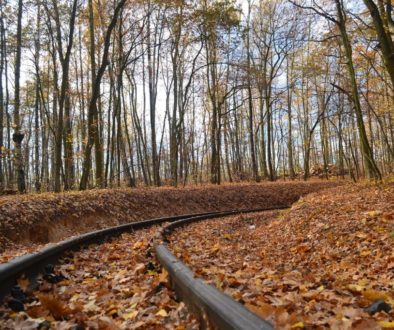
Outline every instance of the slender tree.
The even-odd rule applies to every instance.
[[[19,0],[18,3],[17,28],[16,47],[15,72],[14,104],[14,132],[12,138],[15,146],[14,153],[14,166],[16,171],[17,185],[18,191],[22,193],[26,192],[25,175],[25,171],[23,162],[22,147],[22,142],[24,138],[24,133],[22,132],[20,110],[20,74],[21,64],[22,42],[22,23],[23,5],[23,1]]]

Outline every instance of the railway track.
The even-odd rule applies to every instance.
[[[60,258],[70,251],[80,250],[91,244],[101,244],[124,233],[140,230],[167,223],[156,237],[153,243],[157,258],[161,264],[168,272],[170,285],[179,299],[185,302],[189,309],[197,318],[202,328],[212,327],[219,329],[273,329],[270,324],[247,309],[242,305],[210,285],[205,284],[202,280],[195,278],[191,270],[172,254],[167,247],[167,236],[175,229],[193,222],[242,213],[258,212],[279,209],[283,209],[289,206],[278,206],[266,208],[219,212],[214,212],[159,218],[130,223],[81,235],[45,248],[37,252],[18,257],[7,263],[0,265],[0,302],[8,295],[17,283],[17,279],[23,276],[29,279],[34,289],[36,276],[47,273],[48,266],[57,263]]]

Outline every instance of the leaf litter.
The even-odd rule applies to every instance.
[[[176,301],[173,291],[169,288],[167,272],[159,266],[152,253],[151,239],[156,231],[157,227],[147,229],[125,234],[99,245],[92,245],[80,251],[66,254],[58,266],[47,265],[47,273],[38,281],[39,285],[38,289],[31,291],[27,290],[28,282],[24,279],[19,279],[19,286],[21,291],[26,294],[25,311],[14,312],[7,306],[0,307],[0,319],[1,329],[95,329],[103,330],[122,329],[198,329],[198,322],[188,311],[185,305],[181,302]]]
[[[253,184],[242,183],[234,184],[193,186],[182,188],[170,188],[100,189],[81,192],[52,193],[32,194],[0,197],[0,263],[4,263],[18,256],[38,250],[48,243],[52,244],[79,234],[125,223],[158,217],[171,216],[190,213],[196,213],[262,207],[284,203],[293,203],[302,195],[331,186],[338,185],[338,182],[312,181],[314,182],[284,182]]]
[[[75,329],[131,329],[135,328],[164,329],[191,329],[198,328],[198,323],[188,312],[183,303],[176,302],[173,292],[167,288],[167,273],[160,269],[150,253],[150,239],[156,229],[152,229],[124,235],[119,239],[110,241],[102,245],[95,245],[70,255],[58,266],[44,275],[38,290],[30,292],[24,279],[19,280],[19,290],[27,296],[21,307],[16,301],[11,301],[14,312],[3,305],[0,309],[0,324],[7,329],[34,329],[38,328]],[[255,185],[230,185],[222,188],[182,189],[174,195],[175,190],[167,189],[153,192],[165,201],[171,192],[170,202],[159,205],[172,205],[171,212],[180,213],[200,212],[211,210],[258,207],[277,205],[289,205],[302,195],[338,184],[334,182],[313,182],[309,183],[287,183]],[[60,217],[77,202],[77,209],[85,209],[79,222],[84,225],[85,217],[91,212],[103,211],[103,205],[117,205],[113,208],[120,222],[125,222],[129,217],[130,209],[123,213],[122,209],[127,209],[129,202],[119,206],[126,197],[130,198],[129,192],[123,191],[96,191],[87,196],[63,194],[57,197],[51,195],[23,197],[23,203],[19,206],[25,220],[34,219],[36,210],[42,209],[42,203],[55,210],[54,214]],[[45,245],[26,241],[28,244],[4,250],[1,256],[3,262],[25,253],[34,251]],[[137,191],[137,196],[144,196],[145,207],[151,206],[158,207],[156,198],[149,202],[150,192]],[[1,206],[12,205],[18,201],[9,199],[3,201]],[[10,207],[7,215],[19,217],[13,210],[17,209]],[[229,234],[223,238],[231,242],[233,237]],[[97,221],[99,228],[105,227],[104,223]],[[96,195],[99,205],[92,204]],[[174,203],[174,198],[179,202],[186,198],[186,202]],[[148,213],[137,212],[133,217]],[[74,228],[71,232],[78,233],[78,228]],[[164,215],[165,209],[156,215]],[[33,227],[38,223],[32,220]],[[100,203],[107,198],[107,203]],[[180,200],[179,193],[184,195]],[[44,202],[49,198],[51,203]]]
[[[295,329],[299,328],[314,329],[394,329],[394,252],[393,248],[394,214],[394,185],[379,186],[360,184],[333,188],[309,195],[294,205],[290,211],[266,212],[228,217],[217,220],[199,222],[176,231],[169,237],[172,251],[191,267],[194,272],[244,305],[280,329]]]

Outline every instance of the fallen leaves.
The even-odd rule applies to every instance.
[[[180,257],[188,255],[187,262],[197,274],[249,308],[281,329],[313,328],[354,329],[370,329],[393,328],[394,310],[394,254],[392,249],[394,226],[394,186],[378,186],[350,185],[310,195],[294,206],[291,211],[280,215],[276,212],[270,212],[230,217],[193,224],[175,232],[170,238],[172,251]],[[379,301],[384,302],[373,313],[368,307]]]
[[[394,328],[394,321],[379,321],[378,324],[383,328],[392,328],[390,329]]]
[[[168,315],[168,314],[165,309],[161,309],[154,315],[165,317],[169,316]]]
[[[146,241],[137,241],[137,242],[133,244],[133,249],[141,249],[145,248],[148,244],[148,242]]]
[[[339,184],[334,182],[315,181],[317,182],[301,182],[221,185],[222,186],[211,185],[181,188],[171,188],[105,189],[80,192],[69,192],[60,194],[50,193],[20,195],[0,197],[0,263],[7,262],[13,258],[39,249],[49,242],[56,242],[78,234],[129,222],[152,218],[182,214],[235,209],[243,209],[276,205],[281,203],[290,204],[297,200],[301,195]],[[143,249],[148,241],[138,238],[132,245],[136,249]]]
[[[58,329],[73,329],[77,328],[98,329],[139,329],[143,328],[158,329],[198,329],[198,322],[187,310],[184,304],[176,301],[174,294],[168,285],[168,274],[165,269],[161,269],[154,258],[148,255],[149,240],[158,228],[151,228],[124,235],[118,238],[100,245],[92,245],[78,252],[67,254],[59,266],[52,270],[57,274],[63,274],[64,278],[60,282],[53,284],[41,279],[39,289],[28,295],[28,300],[25,305],[25,312],[15,313],[4,306],[0,307],[0,329],[16,329],[23,324],[22,329],[35,329],[48,327]],[[25,282],[20,280],[21,285]]]
[[[60,298],[59,296],[55,296],[50,294],[37,294],[38,298],[43,310],[47,310],[56,320],[60,320],[74,312],[74,311],[69,308]]]

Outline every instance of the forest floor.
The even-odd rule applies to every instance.
[[[103,244],[93,244],[79,251],[67,253],[56,266],[38,279],[38,287],[33,290],[28,288],[29,281],[22,278],[18,280],[19,287],[16,298],[7,297],[4,305],[0,305],[0,329],[31,329],[42,328],[65,329],[85,328],[94,329],[199,329],[199,323],[182,302],[176,301],[173,291],[169,288],[167,272],[160,267],[153,252],[153,240],[160,227],[157,226],[124,234]],[[12,212],[7,213],[8,219],[15,218],[27,223],[26,216],[31,222],[30,226],[40,225],[39,218],[41,212],[62,216],[72,209],[77,215],[82,208],[87,206],[94,210],[113,212],[112,217],[120,216],[122,220],[144,218],[186,213],[204,212],[211,210],[221,210],[255,208],[274,206],[291,205],[301,196],[335,186],[341,183],[316,181],[307,183],[299,182],[290,183],[227,185],[220,187],[209,187],[178,189],[153,189],[102,191],[57,195],[50,194],[25,196],[3,199],[0,209],[8,210],[11,205]],[[15,251],[19,253],[26,251],[22,247],[18,250],[8,250],[2,254],[4,259],[15,256]],[[40,247],[32,243],[30,249]],[[110,220],[101,225],[111,225]],[[127,214],[135,216],[128,219]],[[127,205],[134,207],[128,210]],[[20,225],[16,221],[15,228]]]
[[[253,184],[227,184],[220,186],[211,185],[180,188],[151,188],[95,190],[57,194],[51,193],[21,195],[0,197],[0,263],[5,262],[17,256],[34,251],[41,248],[46,244],[52,244],[79,234],[120,224],[152,218],[213,211],[221,211],[238,209],[257,208],[279,205],[292,205],[300,196],[329,187],[335,186],[344,182],[315,180],[308,182],[284,182]]]
[[[107,203],[114,201],[113,212],[126,218],[126,207],[120,206],[131,198],[157,207],[135,206],[133,211],[143,215],[143,207],[147,207],[146,217],[168,215],[159,212],[186,213],[200,212],[217,209],[255,208],[276,205],[289,205],[302,196],[289,210],[260,212],[198,222],[178,229],[170,238],[170,247],[196,274],[225,292],[280,329],[371,329],[394,328],[394,254],[393,250],[394,228],[394,184],[377,185],[312,182],[308,183],[290,183],[235,185],[180,189],[158,189],[103,191],[90,192],[85,195],[74,194],[7,197],[0,206],[11,205],[19,198],[23,203],[18,211],[27,216],[36,213],[48,203],[60,218],[78,202],[80,207],[88,205],[95,211]],[[14,312],[18,303],[7,298],[7,304],[0,306],[0,329],[31,329],[40,328],[73,329],[78,326],[96,329],[131,329],[135,328],[170,329],[197,329],[200,325],[183,303],[176,300],[168,285],[168,274],[159,265],[152,250],[153,239],[160,226],[121,235],[101,245],[94,244],[80,251],[66,254],[55,268],[51,269],[38,280],[39,286],[33,291],[27,288],[28,280],[19,279],[25,312]],[[107,226],[112,223],[104,221],[101,225]],[[3,253],[3,258],[14,255]]]
[[[369,329],[394,328],[394,184],[372,185],[359,184],[336,187],[306,196],[296,203],[289,211],[256,213],[194,223],[174,232],[170,238],[172,251],[192,268],[195,273],[225,292],[280,329],[300,328],[319,329],[323,328],[340,329]]]
[[[25,312],[13,312],[21,303],[6,298],[8,305],[0,306],[0,328],[5,330],[24,329],[59,329],[63,330],[82,329],[114,330],[119,329],[164,329],[191,330],[199,328],[199,323],[188,311],[184,303],[176,301],[174,292],[169,288],[167,272],[161,268],[151,252],[153,250],[152,239],[159,227],[153,227],[126,234],[100,245],[94,244],[80,251],[66,254],[54,269],[50,269],[38,279],[38,288],[34,290],[27,289],[29,282],[22,278],[18,282],[21,289],[19,301],[23,303]]]

